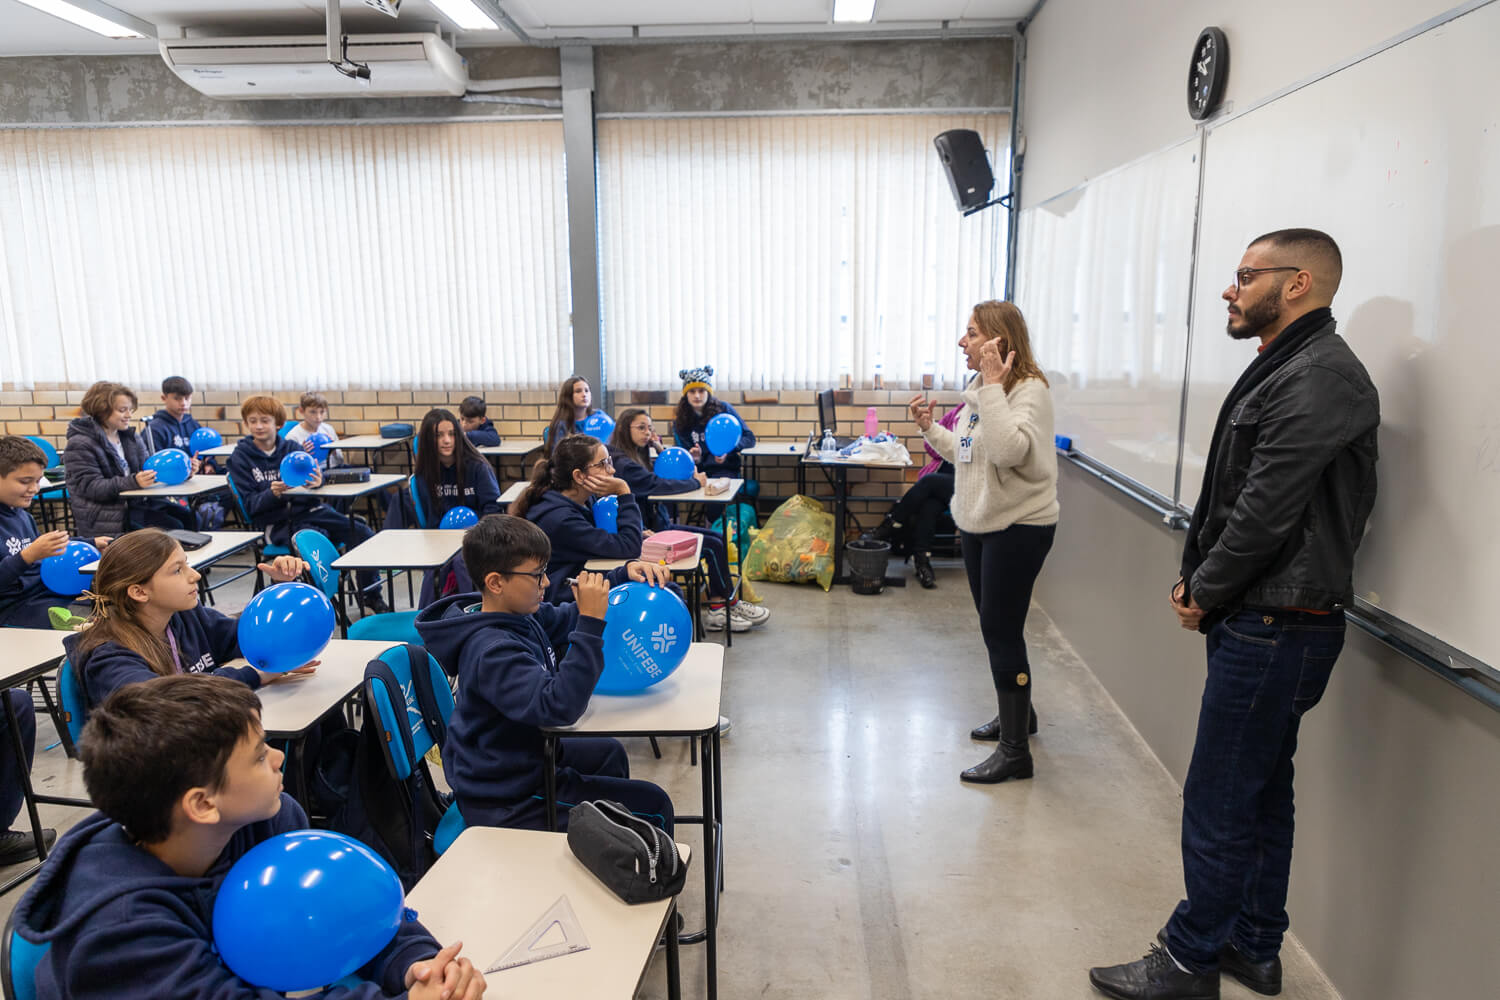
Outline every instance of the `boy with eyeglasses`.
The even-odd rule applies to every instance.
[[[427,648],[459,683],[442,755],[445,775],[467,825],[545,829],[543,728],[569,726],[582,717],[602,670],[604,620],[610,586],[628,579],[660,586],[668,579],[665,568],[635,561],[606,574],[582,572],[572,584],[575,602],[556,606],[545,602],[551,544],[541,529],[521,517],[489,514],[465,532],[461,555],[478,592],[444,598],[419,613],[415,626]],[[618,801],[671,834],[675,815],[668,794],[652,783],[630,779],[628,760],[621,743],[611,738],[567,737],[558,742],[557,771],[560,828],[566,829],[567,806],[599,798]]]

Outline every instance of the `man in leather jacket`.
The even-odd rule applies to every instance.
[[[1330,306],[1341,277],[1341,254],[1332,238],[1315,230],[1291,228],[1253,240],[1223,297],[1228,304],[1227,334],[1236,339],[1260,339],[1259,353],[1231,390],[1219,414],[1171,605],[1181,627],[1206,634],[1208,668],[1193,754],[1184,788],[1182,844],[1186,893],[1145,959],[1091,971],[1091,982],[1106,995],[1133,1000],[1217,1000],[1221,969],[1265,996],[1280,992],[1279,948],[1288,923],[1285,909],[1293,833],[1292,763],[1301,718],[1322,696],[1345,636],[1344,608],[1353,600],[1352,563],[1375,499],[1379,396],[1363,366],[1336,330]]]

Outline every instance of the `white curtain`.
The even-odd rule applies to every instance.
[[[949,128],[978,130],[995,163],[996,197],[1006,191],[1008,118],[1006,114],[609,119],[598,122],[602,308],[605,332],[605,364],[611,384],[636,388],[675,387],[677,369],[712,363],[718,388],[824,388],[847,369],[855,385],[870,385],[879,364],[887,385],[915,385],[927,370],[951,387],[963,368],[956,342],[974,302],[1001,295],[1004,278],[1006,213],[999,207],[961,218],[931,140]]]
[[[562,125],[560,121],[314,126],[0,130],[0,324],[5,383],[87,383],[102,377],[147,386],[174,372],[234,390],[276,387],[551,387],[572,364]]]

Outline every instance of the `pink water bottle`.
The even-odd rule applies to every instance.
[[[867,408],[864,423],[864,435],[869,438],[874,438],[879,431],[878,417],[876,407],[871,406]]]

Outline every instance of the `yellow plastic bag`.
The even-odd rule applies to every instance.
[[[739,564],[739,550],[736,542],[732,541],[727,546],[727,559],[729,566],[729,571],[732,584],[738,584],[740,599],[757,604],[761,603],[761,599],[754,589],[749,579],[741,580],[738,568]]]
[[[807,496],[795,495],[778,507],[758,533],[749,549],[744,566],[747,579],[774,582],[816,582],[826,591],[831,588],[834,572],[832,547],[834,534],[834,517],[823,509],[823,505]]]

